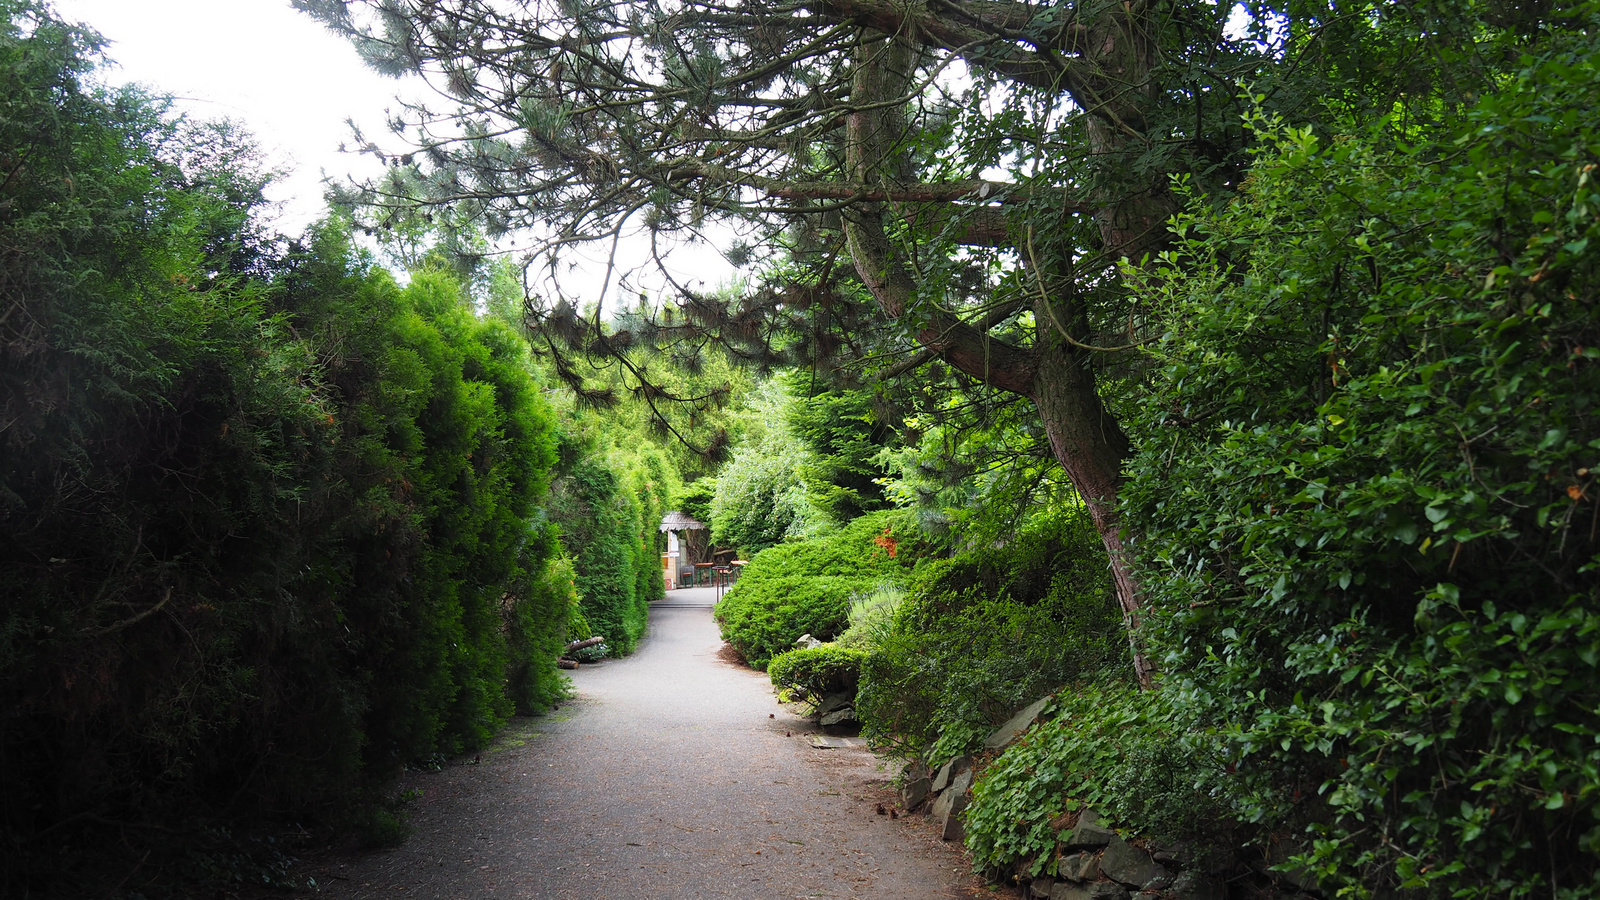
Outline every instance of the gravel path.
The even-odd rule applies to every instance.
[[[319,861],[313,870],[325,896],[340,898],[696,898],[871,898],[875,900],[943,900],[982,893],[955,847],[939,842],[927,817],[878,815],[878,805],[891,803],[889,771],[863,749],[814,750],[807,739],[818,729],[777,705],[765,675],[728,662],[710,612],[712,589],[686,589],[653,606],[649,633],[634,656],[571,672],[578,696],[549,716],[516,721],[492,750],[441,771],[409,775],[406,786],[423,792],[411,815],[417,832],[399,849]]]

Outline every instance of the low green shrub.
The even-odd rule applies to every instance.
[[[407,789],[393,796],[382,799],[363,811],[363,816],[356,824],[355,832],[362,848],[370,850],[385,849],[399,846],[415,831],[410,819],[410,806],[421,797],[421,792],[415,789]]]
[[[822,640],[831,640],[847,629],[852,599],[877,591],[882,583],[906,579],[918,545],[904,542],[910,533],[899,513],[888,511],[864,516],[826,537],[775,546],[756,555],[734,586],[718,604],[715,613],[724,637],[752,666],[764,669],[772,656],[790,649],[798,638],[808,633]]]
[[[864,586],[859,579],[836,576],[810,577],[802,575],[781,575],[760,580],[747,585],[743,581],[718,604],[716,614],[725,638],[750,665],[763,670],[774,656],[792,648],[799,637],[809,633],[821,640],[831,639],[846,629],[851,600]]]
[[[1085,512],[1073,508],[1045,520],[1003,548],[982,550],[923,564],[888,627],[879,627],[864,669],[857,709],[869,737],[907,756],[928,755],[934,762],[969,750],[1017,708],[1067,683],[1104,672],[1117,679],[1127,670],[1127,644],[1101,544]]]
[[[768,671],[773,685],[794,695],[813,700],[819,700],[826,695],[841,692],[854,691],[859,682],[861,666],[867,655],[865,650],[850,648],[834,642],[816,647],[791,650],[777,655],[769,662]]]
[[[1005,870],[1023,861],[1033,875],[1054,874],[1058,821],[1062,814],[1092,808],[1113,823],[1166,839],[1205,833],[1214,839],[1220,823],[1229,823],[1233,789],[1218,738],[1195,730],[1170,691],[1142,692],[1127,683],[1063,690],[1042,715],[1052,717],[1025,733],[977,777],[966,819],[967,844],[978,870]]]

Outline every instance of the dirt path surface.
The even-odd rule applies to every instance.
[[[888,771],[863,749],[815,750],[807,739],[818,729],[777,705],[765,675],[727,662],[710,611],[711,589],[687,589],[652,607],[651,630],[635,656],[573,671],[577,697],[549,716],[519,721],[479,760],[408,776],[406,786],[423,792],[412,809],[413,836],[398,849],[318,862],[314,872],[325,896],[337,898],[675,898],[871,898],[875,900],[939,900],[969,896],[978,889],[957,849],[939,841],[927,817],[878,815],[877,806],[891,801]]]

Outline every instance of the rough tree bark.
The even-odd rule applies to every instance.
[[[1034,305],[1038,331],[1033,347],[1025,349],[990,339],[987,333],[938,310],[918,309],[927,322],[914,337],[949,364],[993,386],[1030,398],[1039,412],[1055,456],[1082,497],[1109,556],[1117,597],[1128,627],[1136,677],[1146,689],[1153,685],[1153,670],[1140,640],[1141,591],[1124,546],[1116,506],[1122,466],[1130,451],[1128,439],[1100,400],[1092,351],[1074,345],[1062,331],[1081,326],[1084,318],[1070,288],[1064,295],[1041,289]],[[905,121],[893,99],[902,95],[909,81],[918,50],[909,41],[869,34],[859,45],[852,98],[857,108],[847,118],[846,150],[848,172],[856,183],[896,186]],[[882,203],[861,203],[845,216],[848,245],[859,276],[887,315],[898,319],[908,311],[917,291],[913,276],[895,255],[883,222],[892,211]],[[1164,217],[1159,196],[1153,191],[1118,202],[1110,198],[1099,217],[1106,246],[1119,256],[1147,247]],[[1140,64],[1148,72],[1147,52],[1136,47],[1123,52],[1127,23],[1119,22],[1098,44],[1107,51],[1120,51],[1107,82],[1138,77]],[[1095,139],[1106,152],[1120,151],[1129,137],[1123,130],[1130,113],[1115,114],[1122,124],[1091,124]]]

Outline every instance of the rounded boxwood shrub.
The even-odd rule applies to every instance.
[[[768,664],[768,672],[774,686],[787,690],[800,697],[817,700],[827,695],[842,692],[854,692],[859,682],[861,667],[868,651],[831,644],[824,644],[817,647],[791,650],[775,656]]]
[[[807,633],[825,641],[835,637],[847,627],[851,599],[862,587],[861,580],[847,577],[808,577],[801,575],[781,575],[754,582],[740,591],[743,581],[725,596],[716,611],[725,639],[754,667],[764,669],[774,656],[792,648],[796,640]]]
[[[756,555],[738,581],[715,608],[723,637],[754,667],[764,669],[773,656],[792,648],[799,637],[808,633],[821,640],[831,640],[848,628],[851,599],[877,590],[883,582],[905,580],[915,549],[906,543],[912,533],[900,513],[890,511],[860,517],[845,528],[821,538],[772,547]]]

